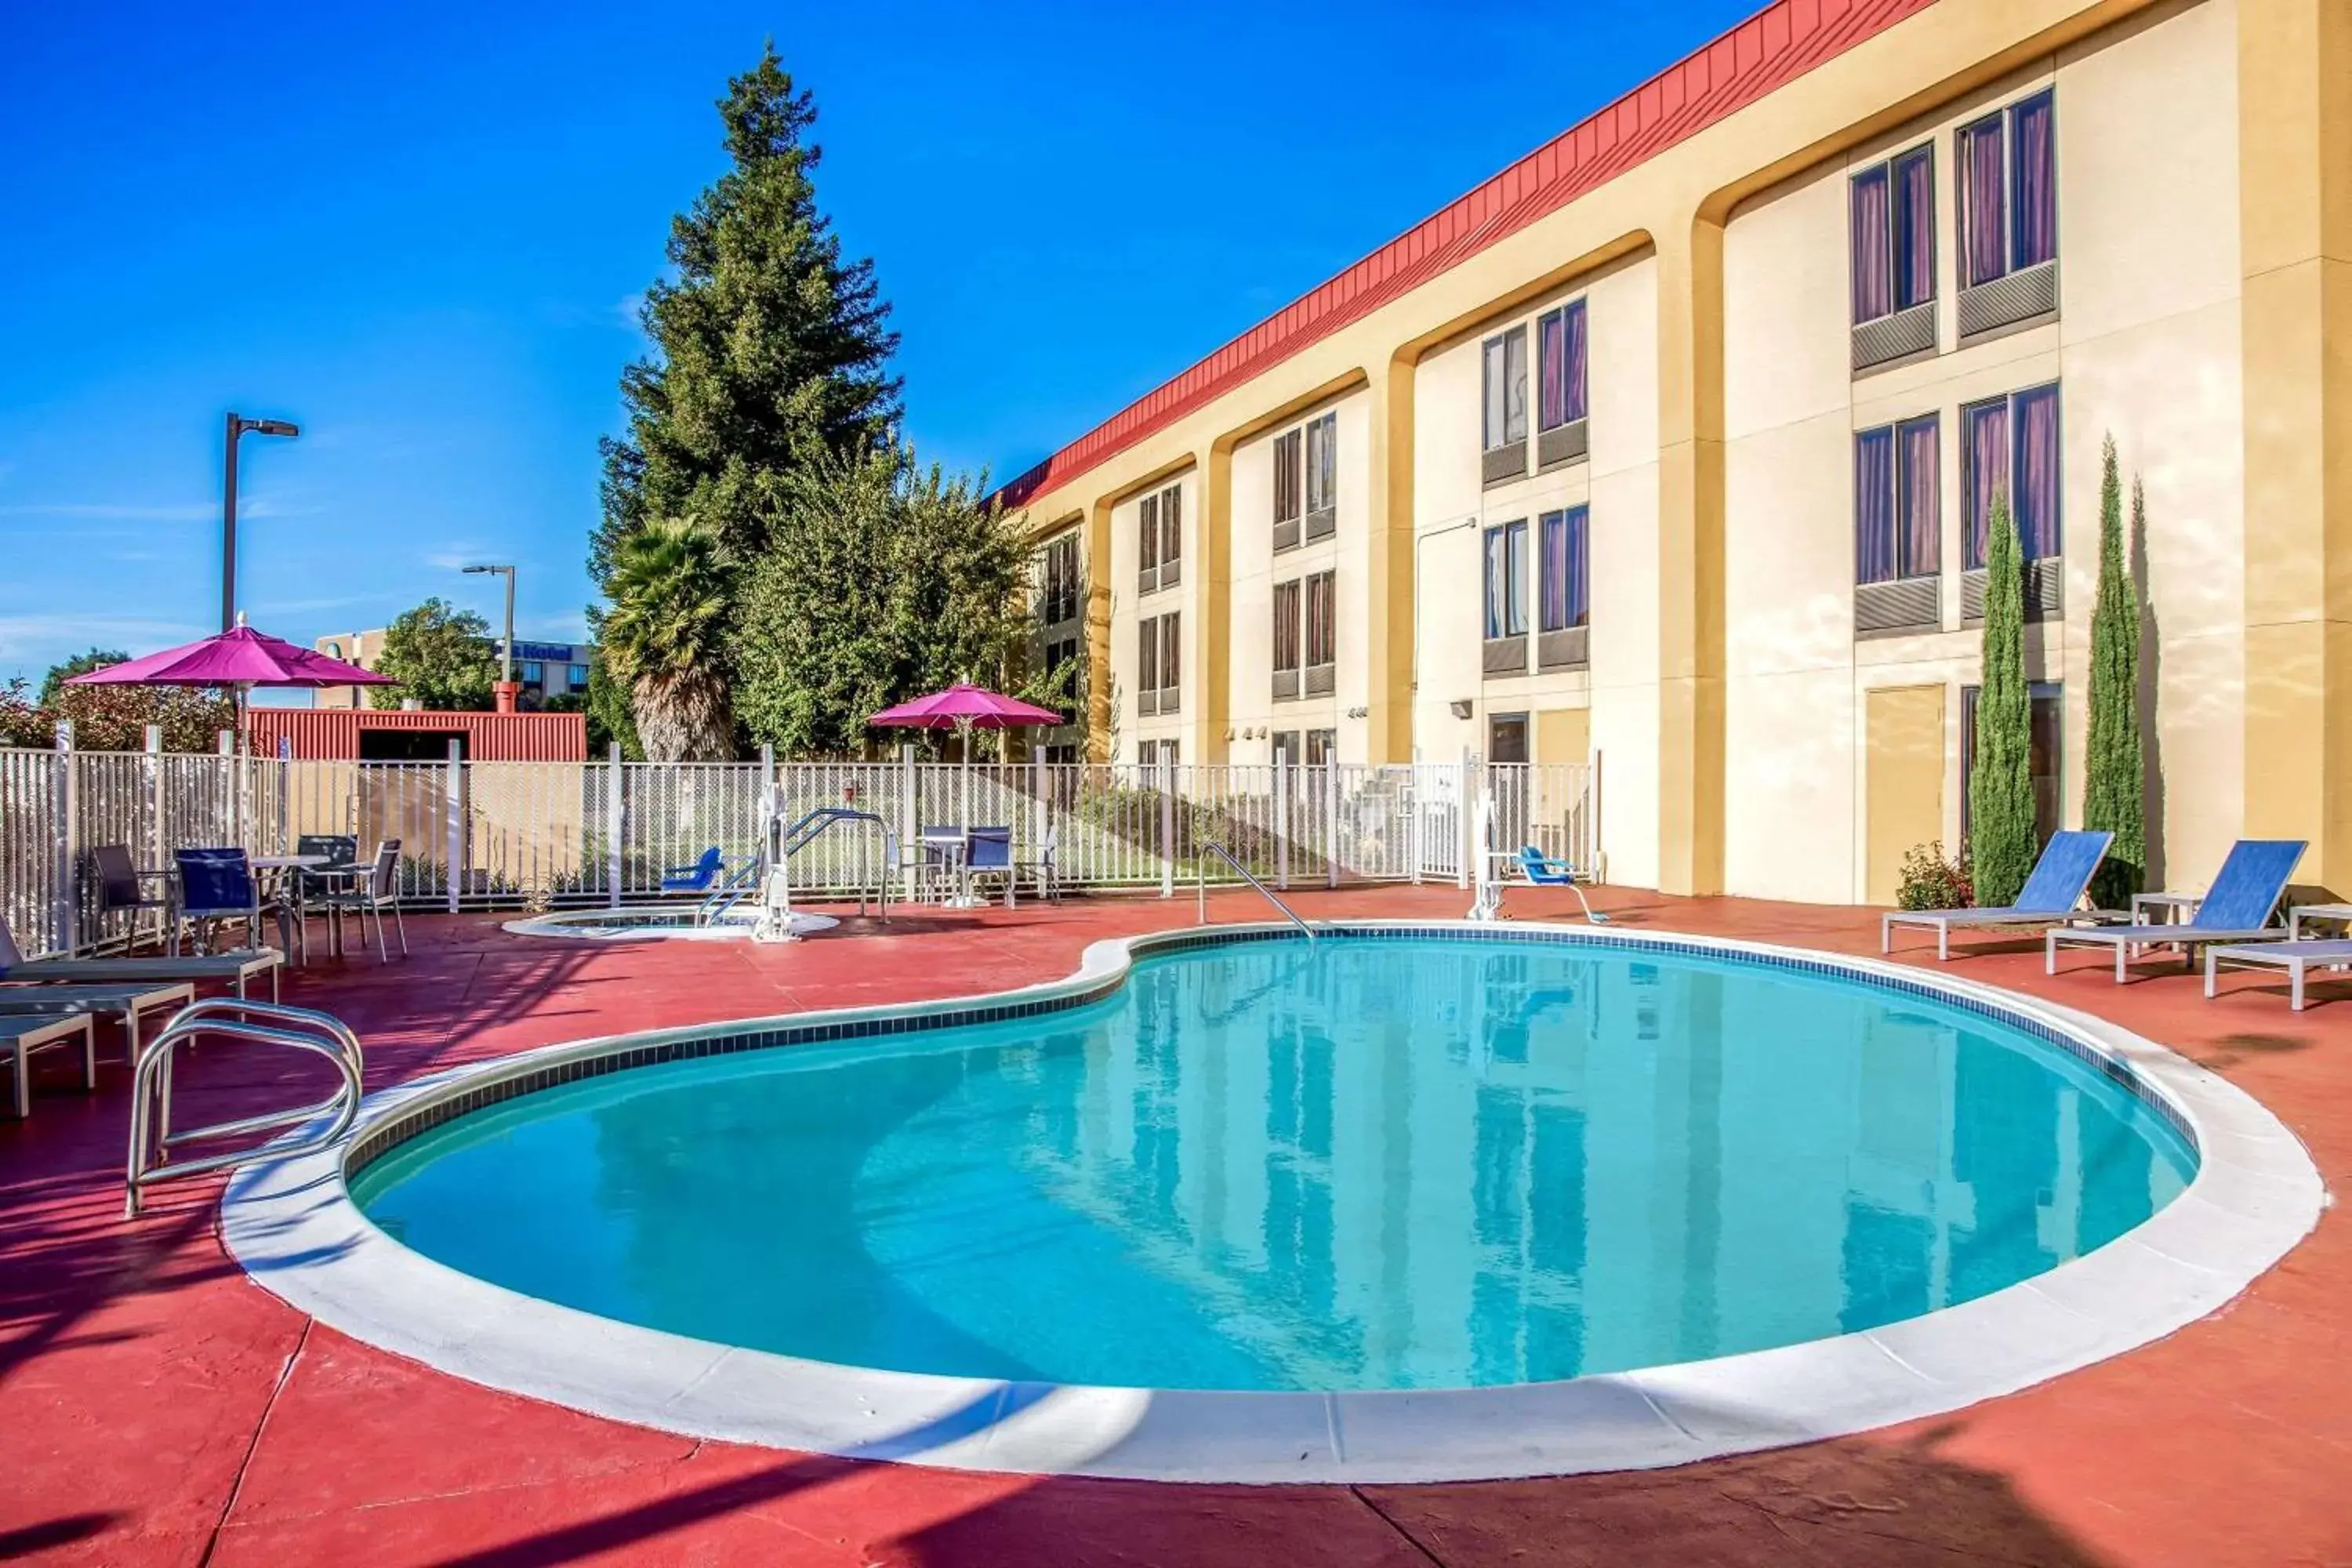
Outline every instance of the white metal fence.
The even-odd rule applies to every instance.
[[[631,901],[657,896],[663,874],[717,847],[731,868],[759,857],[774,818],[788,826],[818,807],[846,805],[876,814],[909,853],[925,826],[1006,826],[1020,865],[1051,859],[1064,886],[1179,890],[1204,873],[1213,882],[1232,874],[1205,847],[1214,842],[1276,889],[1378,880],[1469,882],[1478,799],[1491,800],[1495,848],[1530,844],[1589,870],[1600,842],[1592,765],[1436,763],[1321,766],[1018,763],[389,763],[54,751],[0,749],[0,913],[27,952],[89,950],[123,940],[128,917],[104,911],[87,862],[91,848],[121,844],[140,868],[167,867],[173,848],[236,845],[257,855],[297,853],[307,836],[351,837],[363,857],[383,840],[399,839],[403,897],[414,907],[472,908]],[[888,872],[882,832],[847,825],[816,837],[788,864],[794,889],[813,895],[876,888]]]

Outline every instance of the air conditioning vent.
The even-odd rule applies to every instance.
[[[1305,520],[1305,538],[1309,542],[1331,536],[1336,532],[1336,508],[1326,508],[1307,514]]]
[[[1285,670],[1277,669],[1272,673],[1272,696],[1275,700],[1288,700],[1297,699],[1301,684],[1299,673],[1296,668]]]
[[[1483,454],[1481,465],[1482,485],[1491,486],[1522,478],[1528,472],[1526,443],[1521,441],[1487,450]]]
[[[1486,640],[1483,645],[1482,669],[1486,676],[1515,676],[1527,674],[1528,668],[1528,639],[1522,636]]]
[[[1936,306],[1931,300],[1852,328],[1852,369],[1856,373],[1935,350],[1937,339]]]
[[[1301,543],[1301,522],[1297,517],[1288,520],[1276,521],[1273,531],[1273,550],[1277,552],[1296,548]]]
[[[1335,666],[1330,663],[1307,667],[1305,671],[1305,695],[1309,697],[1328,696],[1333,693],[1335,681]]]
[[[1589,422],[1585,419],[1578,419],[1538,433],[1538,460],[1539,468],[1547,469],[1586,458],[1589,455]]]
[[[2055,259],[1961,291],[1958,303],[1958,325],[1960,341],[2055,313],[2058,308],[2057,264]]]
[[[1941,623],[1939,578],[1921,577],[1856,585],[1854,620],[1856,637],[1938,630]]]
[[[2063,559],[2052,557],[2027,563],[2024,599],[2025,618],[2029,621],[2054,620],[2063,618]],[[1980,625],[1984,614],[1986,570],[1979,568],[1965,572],[1962,578],[1962,615],[1965,624]]]
[[[1582,668],[1589,666],[1589,626],[1576,626],[1560,630],[1542,633],[1538,637],[1537,656],[1538,668],[1548,670]]]

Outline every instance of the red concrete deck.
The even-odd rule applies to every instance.
[[[2352,1563],[2352,1229],[2331,1213],[2313,1237],[2225,1311],[2159,1343],[2012,1397],[1904,1429],[1663,1472],[1418,1488],[1210,1488],[964,1475],[697,1442],[629,1427],[467,1384],[320,1328],[244,1279],[217,1244],[215,1182],[165,1187],[141,1222],[119,1219],[127,1077],[118,1065],[89,1099],[61,1062],[46,1070],[30,1122],[0,1124],[0,1560],[117,1564],[424,1564],[1197,1565],[1497,1568],[1505,1564],[2217,1564]],[[594,1033],[824,1005],[966,994],[1066,973],[1088,940],[1188,922],[1192,906],[1143,898],[900,919],[886,935],[848,932],[783,949],[730,944],[584,945],[509,938],[479,918],[412,921],[413,962],[318,968],[290,976],[286,998],[342,1013],[368,1041],[372,1088],[441,1066]],[[2262,1098],[2306,1142],[2333,1189],[2352,1174],[2352,1005],[2290,1014],[2280,987],[2249,975],[2211,1005],[2177,976],[2116,990],[2095,961],[2045,981],[2037,952],[1964,960],[1961,973],[2086,1007],[2173,1046]],[[1862,911],[1609,894],[1623,922],[1874,952],[1875,921]],[[1466,900],[1451,888],[1303,895],[1308,913],[1458,916]],[[191,1069],[188,1115],[290,1090],[224,1051]],[[1566,913],[1548,894],[1515,891],[1511,910],[1528,918]],[[1258,919],[1264,909],[1239,895],[1217,900],[1222,919]]]

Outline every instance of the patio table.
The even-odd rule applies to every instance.
[[[941,908],[970,909],[981,907],[982,901],[972,895],[970,889],[970,837],[968,828],[959,828],[926,831],[919,835],[919,840],[927,853],[936,852],[946,860],[950,868],[954,894],[941,901]]]
[[[286,925],[286,911],[291,909],[294,930],[299,936],[299,962],[307,966],[308,942],[303,877],[294,873],[329,874],[334,863],[331,856],[314,853],[258,856],[249,857],[249,864],[256,873],[274,872],[279,907],[281,944],[291,950],[298,943],[289,940]],[[331,957],[342,957],[340,921],[330,910],[330,952]]]

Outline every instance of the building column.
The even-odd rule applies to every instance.
[[[1229,729],[1231,666],[1231,539],[1232,497],[1230,445],[1218,440],[1195,458],[1201,515],[1185,540],[1188,574],[1198,571],[1184,595],[1184,614],[1195,618],[1191,633],[1200,652],[1201,691],[1186,697],[1188,708],[1198,702],[1186,725],[1185,761],[1221,764],[1230,760]]]
[[[1114,761],[1114,697],[1112,663],[1111,501],[1108,496],[1091,502],[1081,525],[1085,599],[1083,616],[1087,680],[1086,758],[1089,763],[1105,763]]]
[[[1369,678],[1365,760],[1370,763],[1409,763],[1413,759],[1414,647],[1422,630],[1414,623],[1414,389],[1415,360],[1400,353],[1370,376],[1368,425],[1375,447],[1370,456],[1366,596],[1369,645],[1365,651]]]
[[[1704,216],[1668,224],[1657,237],[1660,408],[1658,866],[1660,891],[1695,897],[1719,893],[1723,887],[1725,806],[1725,550],[1722,226]]]
[[[2352,892],[2352,0],[2240,0],[2238,11],[2245,517],[2246,835],[2310,839],[2296,880]]]

